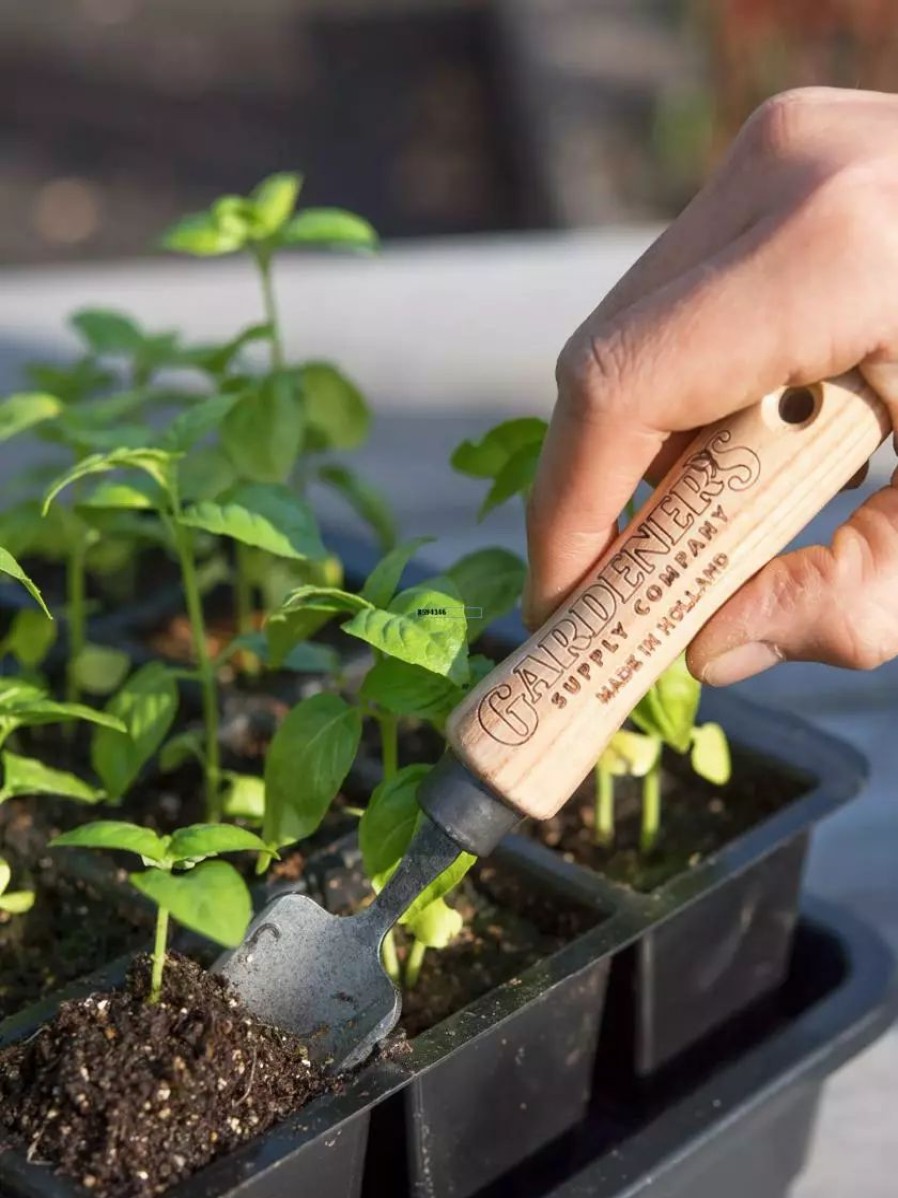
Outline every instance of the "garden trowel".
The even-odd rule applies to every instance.
[[[419,800],[425,815],[403,860],[374,902],[348,918],[329,914],[307,897],[291,894],[275,899],[252,923],[242,944],[216,965],[260,1018],[302,1036],[313,1059],[338,1072],[362,1062],[399,1019],[400,995],[380,964],[383,938],[421,892],[464,850],[483,857],[525,816],[543,820],[553,815],[576,789],[639,700],[721,605],[795,536],[868,460],[892,427],[886,409],[856,372],[812,386],[784,389],[702,431],[585,579],[538,631],[467,695],[448,720],[446,755],[421,785]]]

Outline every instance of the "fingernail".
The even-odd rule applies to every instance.
[[[701,680],[709,685],[717,687],[728,686],[760,673],[784,660],[782,652],[774,645],[764,642],[749,642],[727,651],[709,661],[701,673]]]

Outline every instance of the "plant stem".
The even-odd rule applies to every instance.
[[[385,936],[382,947],[382,959],[385,970],[392,981],[398,986],[401,982],[401,972],[396,949],[394,932],[391,928]]]
[[[614,775],[599,762],[595,766],[595,840],[598,845],[612,845],[615,838],[614,783]]]
[[[252,631],[253,597],[253,590],[249,573],[249,560],[248,547],[241,542],[235,542],[235,612],[237,633],[241,635]]]
[[[377,716],[380,729],[383,775],[385,781],[395,776],[398,768],[398,720],[396,716],[387,712],[379,712]]]
[[[415,939],[412,944],[406,964],[404,979],[405,989],[412,989],[417,984],[427,949],[422,941]]]
[[[162,980],[166,954],[169,919],[169,911],[159,906],[157,913],[149,1002],[153,1004],[157,1003],[161,996]]]
[[[67,611],[68,633],[68,654],[66,684],[66,698],[68,702],[75,702],[79,699],[80,693],[75,670],[75,662],[84,649],[86,642],[86,563],[87,549],[86,540],[83,535],[76,535],[68,557],[67,566]]]
[[[260,275],[266,321],[271,325],[271,360],[272,368],[276,370],[284,369],[284,356],[273,286],[271,267],[271,255],[270,250],[261,248],[255,250],[254,256]]]
[[[219,822],[221,818],[220,761],[218,738],[219,719],[217,686],[214,669],[208,653],[205,623],[190,532],[174,522],[174,533],[181,569],[183,590],[191,629],[201,686],[205,732],[205,773],[206,815],[209,822]]]
[[[642,814],[642,823],[640,841],[640,851],[646,855],[653,850],[657,842],[660,826],[661,804],[661,754],[643,779]]]

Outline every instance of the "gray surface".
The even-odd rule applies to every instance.
[[[338,358],[368,388],[380,419],[358,465],[393,496],[405,532],[438,535],[433,554],[443,562],[485,542],[523,548],[522,512],[516,504],[500,510],[479,527],[472,520],[483,491],[474,481],[454,478],[445,461],[460,438],[475,435],[503,416],[551,409],[555,356],[569,333],[650,240],[650,229],[595,234],[401,249],[374,261],[291,260],[277,275],[292,355]],[[893,664],[866,676],[809,666],[784,666],[744,686],[745,692],[774,706],[795,710],[858,746],[872,760],[871,784],[862,799],[821,828],[811,859],[809,885],[820,894],[844,902],[881,927],[898,949],[898,809],[891,782],[898,772],[898,666]],[[257,316],[255,281],[240,264],[226,262],[78,271],[9,272],[0,278],[0,389],[13,387],[17,362],[38,352],[63,353],[62,320],[77,305],[113,305],[131,309],[151,328],[180,324],[198,339],[227,333]],[[893,1032],[840,1074],[829,1087],[809,1168],[796,1189],[796,1198],[842,1198],[852,1192],[868,1198],[893,1198],[898,1191],[897,1099],[898,1033]],[[869,491],[889,477],[890,451],[884,451],[864,492],[840,497],[802,538],[820,540]],[[0,469],[14,458],[8,445],[0,456]],[[346,517],[327,500],[334,517]]]

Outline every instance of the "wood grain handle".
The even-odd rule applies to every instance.
[[[474,689],[450,716],[447,739],[462,763],[523,814],[545,819],[554,814],[587,776],[609,740],[660,674],[682,653],[703,625],[745,581],[781,551],[868,460],[892,428],[886,409],[856,372],[808,387],[782,389],[700,433],[631,522],[566,601],[539,630]]]

